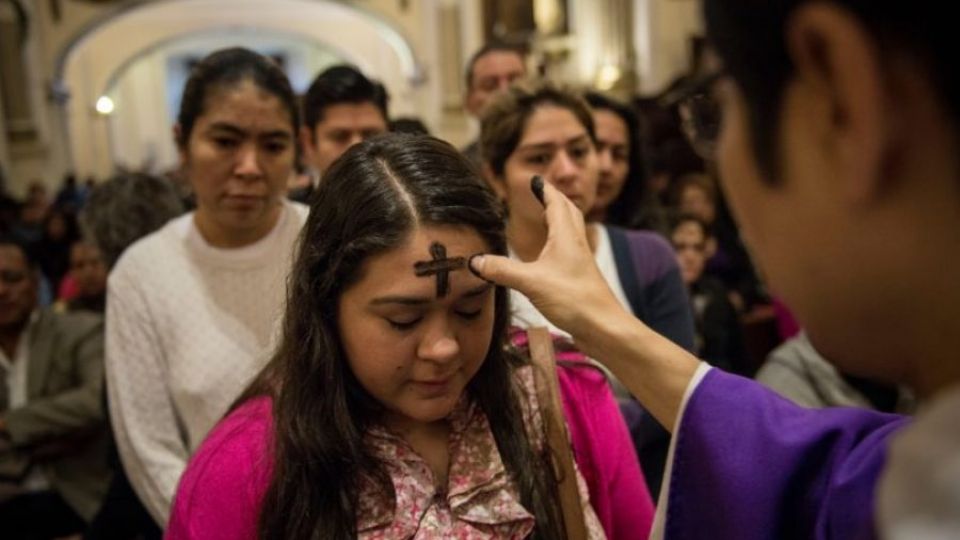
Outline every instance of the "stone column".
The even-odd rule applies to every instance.
[[[36,139],[37,131],[30,101],[28,84],[29,80],[25,59],[25,49],[29,22],[25,8],[15,0],[0,0],[0,99],[2,99],[5,130],[4,134],[11,144],[31,142]]]
[[[10,190],[9,182],[11,181],[10,177],[11,171],[11,163],[10,159],[6,133],[6,125],[4,116],[2,103],[0,103],[0,181],[4,182],[0,188]]]
[[[461,21],[461,9],[458,2],[446,0],[437,3],[437,39],[439,46],[438,73],[443,91],[443,111],[460,111],[462,103],[463,85],[461,73],[463,52],[460,33]]]
[[[574,55],[578,81],[598,89],[626,97],[632,93],[636,86],[636,57],[633,28],[633,0],[574,0],[569,3],[571,11],[571,30],[574,37]]]
[[[434,103],[438,106],[432,128],[457,147],[465,145],[476,136],[476,127],[463,109],[463,100],[465,92],[464,72],[467,59],[484,44],[483,4],[480,0],[430,0],[425,2],[431,18],[424,25],[425,33],[433,41],[424,51],[424,56],[431,78]]]
[[[0,0],[0,90],[3,112],[3,125],[2,136],[6,138],[6,172],[11,193],[19,194],[28,183],[36,180],[45,181],[52,187],[59,181],[65,169],[62,150],[57,140],[51,143],[51,136],[57,137],[56,126],[50,122],[57,112],[48,87],[50,69],[45,63],[45,53],[49,45],[49,24],[45,24],[48,4],[44,2],[21,0]]]
[[[633,34],[637,49],[636,67],[639,77],[639,92],[643,94],[654,94],[664,89],[673,79],[689,70],[692,57],[692,45],[694,37],[702,34],[703,26],[700,11],[700,2],[696,0],[633,0]]]

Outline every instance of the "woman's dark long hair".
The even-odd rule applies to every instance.
[[[639,120],[635,112],[627,105],[604,95],[594,92],[587,92],[584,97],[594,111],[606,110],[614,114],[626,125],[628,137],[628,172],[622,191],[606,210],[606,223],[622,227],[643,229],[666,233],[667,225],[666,216],[648,187],[648,180],[643,160],[643,153],[639,130]]]
[[[506,254],[503,218],[497,202],[469,161],[449,144],[430,137],[388,134],[354,146],[328,171],[313,198],[290,279],[282,340],[276,355],[246,395],[271,395],[274,403],[273,478],[264,499],[259,522],[259,536],[263,539],[331,539],[356,538],[358,487],[362,478],[371,480],[387,491],[393,487],[384,469],[364,446],[364,434],[383,409],[360,385],[348,367],[337,322],[338,305],[343,292],[360,279],[362,263],[375,255],[400,246],[417,225],[458,225],[478,232],[493,253]],[[495,317],[491,346],[482,366],[466,388],[469,395],[486,414],[507,471],[512,475],[521,497],[521,502],[536,518],[535,538],[556,539],[565,538],[554,473],[547,453],[532,446],[522,418],[522,390],[515,384],[514,371],[523,361],[504,347],[509,316],[506,290],[498,286],[495,293]]]

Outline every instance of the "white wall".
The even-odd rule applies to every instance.
[[[702,34],[703,26],[699,0],[634,0],[634,40],[637,52],[637,70],[639,78],[639,89],[641,94],[654,94],[665,88],[673,79],[687,70],[689,66],[690,50],[690,41],[693,36]]]
[[[243,44],[255,30],[302,37],[301,42],[312,42],[357,65],[383,82],[392,95],[391,110],[397,114],[410,114],[424,108],[419,95],[418,76],[421,68],[406,40],[392,27],[376,17],[339,3],[304,0],[171,0],[149,4],[118,16],[76,45],[68,58],[65,77],[72,96],[68,108],[72,161],[78,174],[106,175],[111,171],[113,161],[105,133],[106,122],[91,111],[96,99],[111,88],[115,75],[133,57],[160,44],[205,31],[229,34]],[[149,95],[139,93],[146,81],[158,75],[144,68],[138,75],[142,82],[118,86],[123,93],[134,92],[137,108],[159,106],[147,100]],[[120,129],[132,129],[142,133],[143,126],[157,122],[152,112],[140,111],[136,119],[110,120]],[[122,160],[133,161],[145,154],[131,151],[132,156],[118,155]],[[126,140],[120,142],[118,136],[113,139],[119,150],[129,151]],[[167,154],[161,151],[161,157],[167,159]],[[152,125],[151,131],[161,129]]]

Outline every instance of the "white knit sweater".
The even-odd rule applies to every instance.
[[[206,243],[195,226],[193,213],[180,217],[128,249],[109,276],[106,333],[106,371],[110,414],[118,447],[128,479],[150,513],[161,525],[166,523],[177,484],[189,457],[269,358],[278,334],[295,243],[308,211],[304,205],[286,202],[278,224],[262,241],[239,249],[217,249]]]

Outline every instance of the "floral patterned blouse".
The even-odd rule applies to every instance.
[[[363,540],[386,539],[521,539],[527,537],[535,527],[534,517],[521,505],[518,492],[503,464],[487,419],[480,408],[463,397],[449,417],[451,430],[448,478],[446,489],[437,489],[430,466],[399,436],[381,427],[370,429],[365,437],[374,454],[382,460],[393,485],[392,492],[379,488],[372,482],[361,482],[357,511],[358,538]],[[255,539],[259,506],[272,474],[266,450],[272,428],[272,405],[269,398],[258,398],[248,402],[233,412],[217,427],[192,460],[180,484],[166,535],[166,539]],[[530,433],[543,434],[542,423],[536,401],[532,368],[518,370],[518,381],[530,399],[522,404],[526,424]],[[590,504],[586,484],[578,470],[577,479],[590,540],[607,538]],[[535,450],[542,447],[544,440],[542,434],[533,440]]]
[[[521,505],[518,493],[505,468],[486,417],[479,407],[463,398],[450,416],[450,462],[446,490],[436,488],[432,471],[425,461],[401,438],[380,427],[368,431],[367,441],[377,456],[386,464],[396,495],[385,493],[371,485],[360,491],[358,511],[358,537],[365,540],[449,538],[454,539],[522,539],[529,535],[535,524],[533,516]],[[532,400],[523,404],[525,419],[532,433],[543,433],[533,385],[532,368],[524,368],[517,374],[523,389]],[[585,482],[578,472],[578,482],[590,539],[606,538],[591,506]],[[535,440],[535,449],[543,448],[544,440]]]

